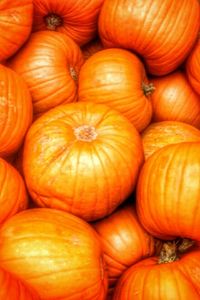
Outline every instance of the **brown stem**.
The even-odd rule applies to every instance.
[[[178,247],[178,252],[180,253],[184,253],[188,251],[188,249],[190,249],[193,245],[194,247],[195,242],[189,239],[183,238],[185,239],[182,239]]]
[[[177,261],[179,258],[177,252],[177,246],[175,241],[171,242],[168,242],[164,243],[162,249],[160,253],[160,256],[158,262],[160,264],[167,263],[171,263]]]
[[[62,21],[61,17],[55,14],[50,14],[46,16],[44,17],[46,18],[44,18],[46,26],[48,30],[56,30],[57,27],[62,25]]]
[[[70,67],[69,72],[70,70],[70,74],[73,80],[76,81],[78,80],[78,76],[76,70],[72,67]]]
[[[142,88],[145,95],[145,96],[149,96],[155,91],[155,87],[154,87],[153,83],[145,84],[147,83],[142,82]]]

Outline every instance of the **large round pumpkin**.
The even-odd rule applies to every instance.
[[[140,166],[143,160],[143,155],[142,142],[139,134],[131,123],[119,113],[104,105],[89,103],[73,103],[57,107],[46,113],[33,124],[26,137],[23,155],[23,166],[26,182],[30,193],[34,201],[41,207],[51,207],[61,209],[70,212],[87,220],[95,220],[113,212],[116,207],[128,197],[134,188]]]
[[[200,18],[200,8],[198,0],[175,0],[143,0],[139,1],[135,0],[105,0],[100,14],[99,25],[99,33],[104,45],[110,48],[115,47],[130,49],[140,54],[144,59],[150,73],[157,75],[163,75],[173,71],[181,64],[189,53],[198,35]]]
[[[196,92],[200,95],[200,38],[192,50],[186,62],[186,70],[188,79],[190,83]]]
[[[0,264],[5,270],[9,271],[34,288],[42,300],[64,299],[83,300],[104,300],[107,289],[107,279],[100,242],[96,233],[89,224],[78,218],[70,214],[56,210],[42,208],[44,209],[29,209],[9,219],[0,229]]]
[[[147,78],[143,64],[137,56],[125,50],[119,49],[107,49],[96,53],[86,61],[81,70],[79,76],[79,84],[78,93],[79,101],[90,101],[96,103],[103,103],[117,110],[127,117],[139,131],[143,130],[151,121],[152,111],[150,100],[150,96],[153,89]]]
[[[178,236],[185,237],[200,241],[200,208],[199,204],[200,188],[200,142],[185,142],[166,146],[156,152],[146,160],[140,173],[137,188],[137,210],[139,219],[146,230],[155,236],[165,239]]]
[[[15,168],[7,162],[1,158],[0,159],[0,192],[1,190],[0,197],[0,224],[1,224],[7,219],[18,212],[27,208],[28,204],[28,199],[24,182],[21,176]]]
[[[10,0],[12,1],[5,0],[1,0],[0,3],[0,43],[1,47],[0,56],[0,60],[1,62],[5,60],[16,52],[23,44],[28,38],[32,28],[33,12],[33,7],[32,0]]]
[[[29,126],[31,125],[33,112],[31,95],[27,88],[26,84],[22,78],[12,70],[0,64],[0,157],[6,157],[11,155],[17,151],[21,144]]]
[[[150,156],[156,151],[165,146],[182,142],[192,142],[199,141],[200,143],[200,130],[186,123],[174,121],[162,121],[164,122],[159,122],[151,123],[142,133],[142,138],[144,150],[145,158],[146,159]]]
[[[39,114],[43,113],[59,104],[73,102],[77,100],[77,80],[79,71],[83,61],[82,53],[79,48],[72,39],[61,33],[57,32],[42,31],[32,34],[29,40],[9,62],[9,66],[21,75],[27,83],[33,99],[34,113]]]
[[[2,269],[0,269],[0,299],[3,300],[40,300],[39,296],[31,289],[21,281]]]
[[[104,0],[64,0],[54,1],[56,0],[33,0],[34,9],[33,28],[34,31],[43,30],[59,31],[65,34],[71,38],[80,45],[82,45],[90,41],[94,37],[97,32],[97,23],[99,12]]]
[[[200,97],[195,92],[190,85],[186,78],[185,74],[179,71],[173,73],[160,78],[155,78],[151,80],[155,88],[155,90],[152,95],[153,117],[153,121],[157,121],[156,122],[169,120],[170,121],[178,121],[187,123],[192,125],[200,129]]]
[[[95,229],[98,233],[102,242],[105,260],[107,264],[108,272],[109,285],[111,290],[115,285],[118,279],[123,273],[126,270],[133,264],[142,259],[149,256],[153,255],[154,251],[154,241],[153,237],[148,234],[143,228],[140,224],[137,217],[136,212],[134,207],[130,205],[125,205],[127,206],[121,208],[106,218],[97,222],[93,225]]]

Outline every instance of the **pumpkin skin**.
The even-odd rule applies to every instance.
[[[27,208],[28,204],[28,199],[24,182],[22,178],[15,168],[7,162],[4,159],[0,158],[0,191],[1,189],[0,198],[0,208],[1,206],[0,215],[0,224],[2,224],[7,219],[18,212]]]
[[[0,62],[4,61],[16,52],[24,43],[28,38],[31,31],[32,26],[33,14],[33,7],[32,0],[15,0],[9,1],[5,0],[1,0],[0,3],[0,43],[1,47],[0,56]]]
[[[134,207],[130,205],[126,205],[126,206],[119,209],[109,216],[97,222],[93,225],[95,229],[98,233],[100,237],[102,244],[104,255],[108,270],[108,274],[109,284],[112,293],[112,289],[115,285],[118,279],[122,274],[127,269],[138,261],[146,257],[154,255],[154,241],[153,237],[148,234],[143,228],[140,224],[137,217],[136,212]]]
[[[137,186],[137,195],[136,199],[138,216],[141,223],[147,231],[157,238],[168,239],[179,236],[189,238],[200,241],[200,213],[199,204],[200,182],[200,142],[184,142],[163,147],[147,159],[140,173]]]
[[[160,0],[144,0],[140,1],[134,0],[105,0],[100,14],[99,23],[99,34],[102,41],[105,46],[110,48],[115,47],[129,49],[139,54],[143,57],[149,72],[155,75],[164,75],[173,71],[183,62],[189,53],[197,38],[199,29],[200,11],[198,0],[185,1],[179,0],[175,1],[171,0],[162,0],[162,6]],[[182,25],[187,23],[187,27]]]
[[[28,189],[33,200],[41,207],[48,207],[60,209],[71,213],[89,221],[95,220],[103,217],[113,212],[133,191],[139,169],[143,161],[143,152],[141,139],[138,132],[130,122],[118,112],[104,105],[89,103],[70,103],[72,104],[63,105],[53,109],[37,120],[32,126],[27,134],[24,146],[23,159],[23,169]]]
[[[18,279],[17,279],[7,272],[2,269],[0,269],[0,299],[5,300],[38,300],[40,299],[38,295],[34,292]]]
[[[93,40],[85,45],[85,46],[82,47],[82,52],[85,60],[86,60],[91,56],[100,51],[104,49],[103,45],[99,39],[95,39],[97,40]]]
[[[150,156],[156,151],[165,146],[182,142],[200,142],[200,130],[186,123],[173,121],[165,121],[161,122],[151,123],[142,133],[142,138],[144,150],[145,159],[146,159]]]
[[[191,52],[186,62],[186,71],[188,79],[191,85],[198,94],[200,95],[200,38]]]
[[[54,107],[62,103],[66,103],[75,102],[77,99],[77,77],[81,66],[84,61],[80,48],[76,45],[72,39],[61,33],[58,32],[42,31],[41,32],[33,33],[29,40],[9,62],[9,66],[23,77],[27,84],[32,95],[34,112],[37,115],[41,114]]]
[[[146,259],[136,264],[123,274],[118,283],[114,295],[113,300],[130,300],[134,299],[141,300],[158,300],[162,299],[169,300],[184,300],[191,299],[200,300],[200,280],[198,275],[200,271],[200,251],[193,251],[183,255],[177,262],[162,264],[158,264],[158,258],[156,257]]]
[[[119,111],[132,122],[135,127],[140,131],[142,130],[150,123],[152,114],[152,109],[150,101],[150,95],[148,95],[148,81],[143,64],[137,56],[125,50],[119,49],[106,49],[95,54],[87,60],[81,69],[79,76],[78,99],[80,101],[88,101],[105,104]]]
[[[187,123],[196,127],[200,129],[200,97],[194,91],[189,84],[185,76],[181,71],[177,71],[172,74],[165,76],[161,78],[155,78],[151,80],[155,88],[155,90],[152,96],[153,117],[153,121],[157,122],[164,121],[178,121]]]
[[[17,151],[21,144],[29,126],[31,125],[33,112],[32,101],[30,93],[23,79],[16,73],[10,69],[0,64],[0,114],[1,118],[0,127],[0,156],[5,158],[12,155]]]
[[[5,270],[10,271],[33,288],[43,300],[65,299],[104,300],[107,290],[107,277],[100,242],[96,233],[91,226],[82,220],[70,214],[52,209],[42,208],[44,209],[37,208],[27,210],[9,219],[0,229],[0,264]]]
[[[77,44],[81,45],[85,44],[90,41],[94,38],[97,32],[97,21],[100,10],[104,0],[75,0],[67,0],[69,1],[61,0],[58,3],[54,0],[33,0],[34,10],[33,31],[54,30],[65,34],[74,40]]]

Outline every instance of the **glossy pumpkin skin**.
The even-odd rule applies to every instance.
[[[16,152],[20,146],[29,126],[31,125],[33,112],[31,96],[26,84],[22,78],[15,72],[8,68],[0,64],[0,114],[1,118],[0,127],[0,157],[6,157],[10,156]]]
[[[91,56],[100,51],[104,49],[103,45],[99,39],[94,39],[96,40],[93,40],[82,47],[82,52],[85,60],[86,60]]]
[[[143,130],[151,121],[152,111],[150,100],[150,96],[145,95],[145,87],[147,87],[149,83],[142,63],[138,57],[128,51],[120,49],[106,49],[95,54],[87,60],[81,69],[79,76],[78,99],[80,101],[90,101],[96,103],[106,104],[122,113],[126,117],[127,117],[139,131]]]
[[[0,215],[0,224],[2,224],[7,219],[18,212],[27,208],[28,204],[28,199],[24,182],[21,176],[14,167],[4,160],[5,159],[0,158],[0,191],[1,189],[0,198],[0,208],[1,206]]]
[[[142,133],[142,138],[144,150],[145,160],[149,157],[156,151],[163,147],[168,145],[173,144],[184,142],[200,142],[200,130],[186,123],[174,121],[165,121],[161,122],[151,123]]]
[[[187,123],[196,127],[200,129],[200,99],[199,95],[194,92],[187,80],[185,75],[181,71],[177,71],[161,78],[156,78],[151,80],[155,88],[155,90],[152,96],[153,117],[153,121],[159,122],[162,121],[178,121]]]
[[[114,300],[130,300],[134,299],[141,300],[158,300],[162,299],[169,300],[185,300],[189,299],[200,300],[200,280],[199,276],[200,268],[200,251],[192,251],[192,252],[185,254],[178,260],[176,262],[163,264],[158,264],[158,257],[151,258],[141,261],[132,267],[122,275],[117,285],[113,299]]]
[[[38,209],[37,208],[27,210],[9,219],[0,229],[0,264],[6,270],[11,272],[35,289],[35,290],[43,300],[65,299],[104,300],[107,290],[107,277],[100,243],[97,235],[91,226],[82,220],[70,214],[52,209]]]
[[[41,114],[54,107],[62,103],[69,103],[77,100],[77,78],[80,68],[84,61],[82,55],[80,48],[75,43],[72,39],[61,33],[57,32],[42,31],[32,34],[29,40],[25,45],[9,62],[9,66],[22,76],[26,82],[32,95],[33,101],[34,112],[36,115]]]
[[[0,269],[0,299],[5,300],[40,300],[39,296],[31,289],[27,286],[21,281],[2,269]]]
[[[1,62],[5,60],[15,53],[24,43],[28,38],[31,31],[32,26],[33,14],[33,7],[32,0],[15,0],[9,1],[5,0],[1,0],[0,3],[0,43],[1,47],[0,56],[0,60]]]
[[[81,45],[85,44],[93,39],[97,32],[97,21],[100,10],[104,0],[75,0],[67,0],[69,1],[61,0],[58,2],[54,0],[33,0],[34,10],[33,27],[33,31],[49,30],[61,32],[65,34],[74,40],[77,44]]]
[[[191,85],[198,94],[200,95],[200,38],[191,52],[186,62],[186,71],[188,79]]]
[[[108,274],[109,284],[110,288],[114,287],[118,279],[122,274],[126,270],[132,265],[138,261],[146,257],[153,255],[154,251],[154,241],[153,237],[148,234],[139,223],[134,206],[128,205],[119,209],[109,216],[97,222],[93,225],[95,229],[98,233],[100,237],[103,247],[104,255],[108,270]]]
[[[140,1],[134,0],[105,0],[100,14],[99,23],[99,33],[104,45],[109,48],[114,47],[130,49],[139,54],[143,57],[150,73],[156,75],[163,75],[171,72],[177,68],[184,60],[189,53],[198,35],[200,11],[198,0],[185,1],[179,0],[175,1],[169,0],[162,0],[162,6],[160,0],[144,0]],[[187,27],[182,25],[187,23]]]
[[[200,213],[199,204],[200,182],[200,142],[186,142],[177,144],[166,146],[154,153],[144,164],[139,176],[137,187],[137,195],[136,199],[138,216],[140,221],[144,228],[154,236],[164,239],[168,239],[174,237],[184,237],[200,241]]]
[[[130,194],[133,191],[139,169],[143,160],[143,152],[141,139],[138,133],[131,123],[119,113],[104,105],[89,103],[72,103],[57,107],[45,114],[34,123],[27,134],[24,147],[23,164],[24,173],[28,189],[33,199],[39,206],[55,208],[70,212],[87,220],[95,220],[103,217],[113,212],[119,204],[123,202]]]

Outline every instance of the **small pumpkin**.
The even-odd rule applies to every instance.
[[[196,92],[197,93],[200,95],[200,40],[199,38],[195,46],[192,50],[186,62],[186,71],[188,79],[191,85]]]
[[[165,77],[151,79],[151,81],[155,87],[155,91],[152,95],[153,119],[154,122],[167,121],[178,121],[187,123],[196,127],[200,129],[200,99],[199,95],[195,93],[188,82],[185,74],[181,71],[177,71],[169,75],[163,76]]]
[[[31,93],[33,101],[34,114],[39,115],[56,106],[63,103],[75,102],[77,99],[77,79],[80,68],[84,61],[80,48],[76,44],[72,39],[61,33],[58,32],[42,31],[41,32],[33,33],[28,41],[13,58],[9,61],[8,65],[23,77],[27,84]]]
[[[24,211],[9,219],[0,229],[0,263],[3,268],[13,274],[33,288],[43,300],[58,299],[71,299],[78,300],[82,299],[89,300],[104,300],[107,292],[107,279],[101,246],[97,234],[91,226],[82,220],[70,214],[52,209],[42,209],[36,208]]]
[[[194,141],[200,142],[200,130],[186,123],[174,121],[161,121],[163,122],[159,122],[151,123],[142,133],[142,138],[144,150],[145,159],[146,159],[150,156],[156,151],[165,146],[182,142],[196,142]]]
[[[132,122],[133,125],[140,131],[142,130],[150,123],[152,114],[152,109],[150,100],[153,89],[152,85],[148,81],[144,67],[140,59],[134,54],[128,51],[121,49],[107,49],[96,53],[87,60],[81,69],[79,76],[78,99],[80,101],[88,101],[105,104],[119,111]]]
[[[24,146],[23,159],[23,169],[28,189],[34,201],[41,207],[48,207],[60,209],[74,214],[89,221],[100,219],[111,213],[131,194],[134,189],[138,173],[143,160],[143,151],[141,138],[139,134],[132,124],[124,117],[121,114],[105,105],[86,102],[78,102],[59,106],[49,111],[33,123],[26,137]]]

